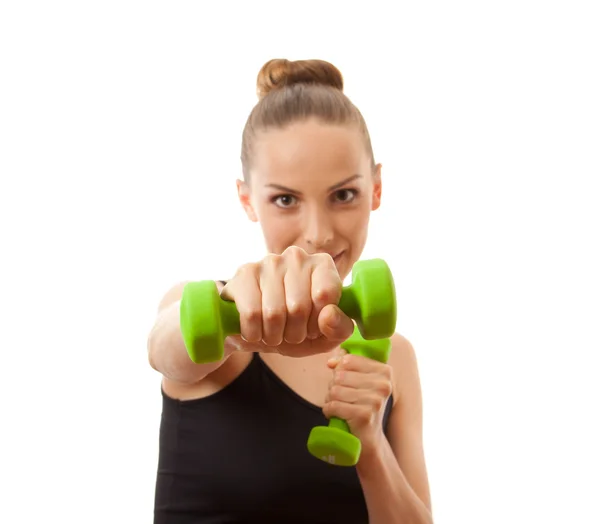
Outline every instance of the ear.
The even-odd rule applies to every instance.
[[[248,185],[245,181],[238,179],[236,182],[238,193],[238,197],[243,208],[247,215],[250,220],[254,222],[258,222],[258,218],[256,213],[253,207],[251,202],[250,189]]]
[[[381,199],[382,186],[381,177],[381,171],[382,165],[377,163],[373,175],[373,190],[372,199],[371,210],[375,211],[380,207]]]

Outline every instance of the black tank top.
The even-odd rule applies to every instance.
[[[154,524],[308,524],[319,523],[368,524],[368,516],[365,501],[355,468],[330,465],[310,455],[306,447],[308,435],[314,425],[326,425],[327,421],[319,407],[308,402],[293,391],[265,364],[258,354],[254,354],[251,362],[237,378],[220,391],[206,398],[182,401],[168,397],[164,392],[159,438],[159,454],[155,496]],[[384,429],[387,425],[392,404],[390,397],[384,416]]]

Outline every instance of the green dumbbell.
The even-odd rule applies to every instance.
[[[186,283],[180,303],[180,328],[187,351],[192,361],[196,363],[208,363],[221,360],[224,355],[224,341],[227,336],[241,334],[239,314],[234,302],[222,299],[213,280]],[[357,261],[352,268],[352,283],[342,288],[341,298],[338,305],[343,312],[354,320],[363,338],[370,340],[390,337],[394,333],[396,325],[396,299],[393,277],[387,264],[381,259]]]
[[[311,431],[307,443],[307,448],[312,455],[330,464],[340,466],[353,466],[357,464],[361,451],[361,441],[351,433],[346,421],[332,416],[328,426],[316,426]],[[340,345],[349,353],[363,356],[384,363],[388,361],[391,348],[391,338],[385,338],[373,340],[364,340],[356,326],[353,335]]]

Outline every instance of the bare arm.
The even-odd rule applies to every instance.
[[[181,334],[179,309],[181,297],[186,283],[180,283],[169,290],[162,299],[159,306],[156,320],[149,334],[147,342],[148,358],[151,367],[172,381],[187,384],[197,383],[222,365],[234,351],[232,343],[226,343],[224,357],[221,361],[205,364],[196,364],[189,357]],[[222,284],[216,283],[221,291]]]
[[[387,440],[375,454],[362,456],[357,467],[358,473],[367,505],[369,516],[369,523],[374,524],[433,524],[432,514],[429,506],[421,500],[409,483],[396,458]]]
[[[374,452],[361,456],[357,469],[367,504],[371,524],[433,524],[433,519],[428,478],[424,455],[422,436],[422,398],[419,374],[414,349],[408,340],[396,334],[392,339],[393,347],[390,360],[396,380],[397,397],[389,421],[389,438]]]

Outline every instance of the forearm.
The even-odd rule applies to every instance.
[[[148,337],[148,356],[151,367],[169,379],[177,382],[191,384],[199,381],[222,365],[227,358],[234,350],[230,344],[225,344],[225,355],[223,359],[217,362],[202,364],[196,364],[190,359],[181,334],[179,315],[180,302],[177,301],[161,311]]]
[[[375,451],[364,450],[357,466],[357,471],[366,501],[369,517],[369,524],[433,524],[432,514],[412,489],[405,477],[387,440],[383,438],[383,442]]]

